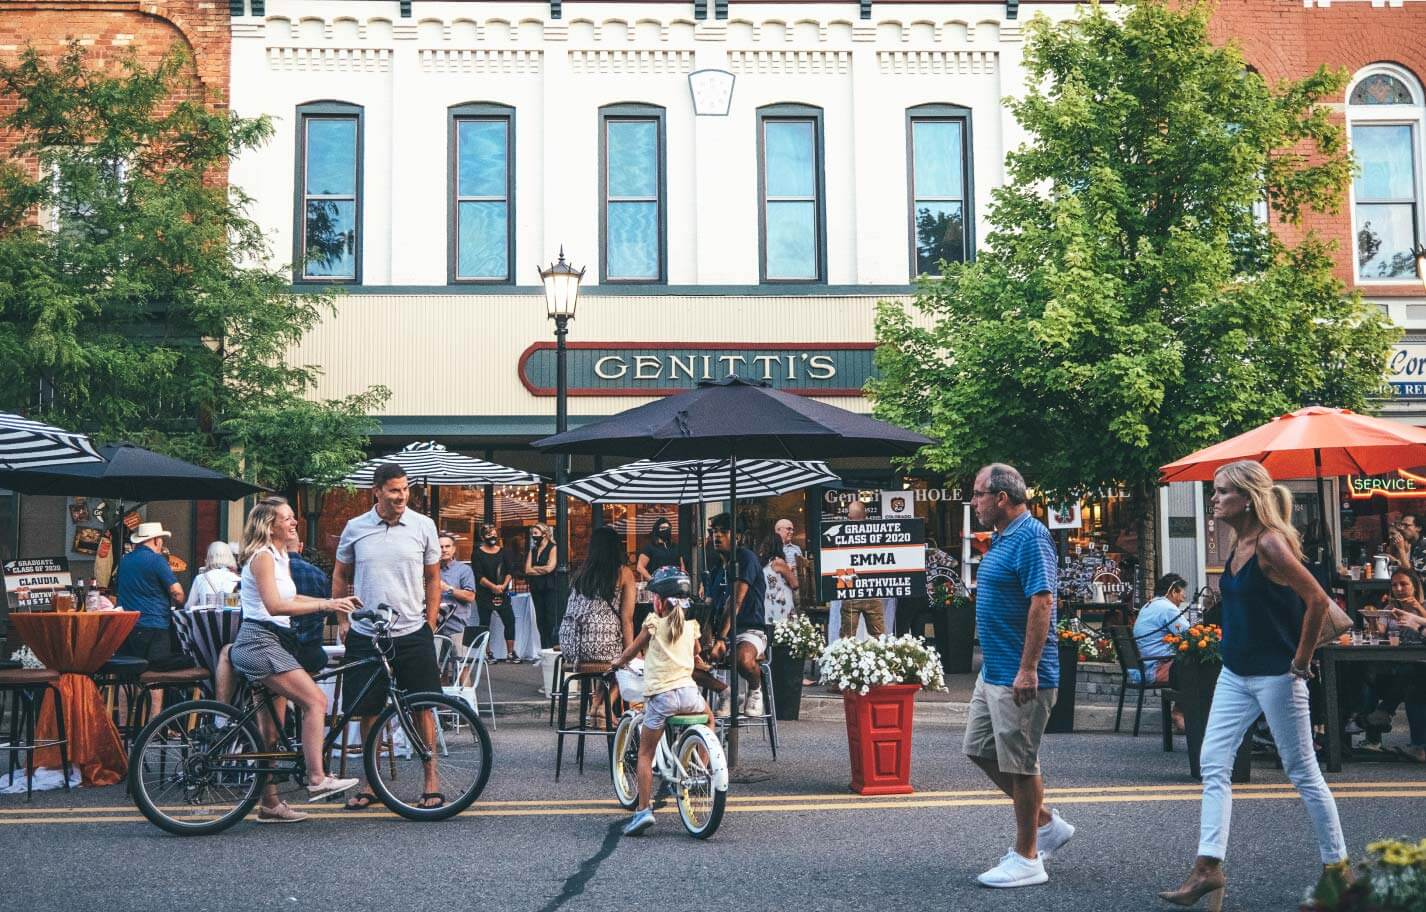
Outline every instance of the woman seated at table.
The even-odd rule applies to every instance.
[[[636,579],[619,536],[613,528],[606,526],[593,529],[586,559],[571,580],[569,597],[559,636],[565,667],[578,672],[607,670],[634,640],[633,622],[637,587]],[[603,724],[602,697],[596,701],[595,724]]]
[[[1426,763],[1426,670],[1417,666],[1407,677],[1405,706],[1409,729],[1409,745],[1403,750],[1406,756],[1418,763]],[[1403,632],[1403,639],[1411,638],[1420,641],[1426,640],[1426,616],[1400,608],[1392,608],[1392,616]]]
[[[208,546],[204,566],[195,576],[184,609],[221,606],[224,596],[235,591],[239,582],[237,563],[229,545],[223,541],[214,541]]]
[[[302,707],[301,738],[307,773],[308,802],[325,799],[356,786],[358,779],[337,779],[326,774],[322,748],[327,701],[325,695],[297,659],[299,644],[291,628],[291,616],[327,611],[351,612],[358,604],[354,598],[320,599],[297,595],[288,564],[289,544],[297,539],[297,524],[292,509],[282,497],[269,497],[259,501],[248,515],[242,539],[243,566],[240,591],[243,622],[229,655],[235,670],[273,693],[277,718],[285,717],[285,699],[290,699]],[[276,786],[270,783],[265,789],[258,815],[258,822],[293,822],[307,817],[278,799]],[[267,712],[257,716],[265,744],[270,747],[277,736]]]
[[[1373,669],[1369,667],[1355,683],[1354,693],[1360,697],[1359,710],[1353,721],[1366,733],[1362,748],[1381,751],[1382,734],[1390,730],[1394,713],[1405,697],[1408,705],[1408,721],[1412,713],[1411,705],[1423,698],[1415,696],[1418,674],[1398,669]],[[1384,631],[1388,622],[1394,621],[1400,626],[1410,627],[1395,618],[1402,617],[1426,622],[1426,591],[1420,578],[1407,564],[1392,570],[1389,593],[1383,599],[1381,611],[1390,613],[1390,617],[1378,616],[1378,631]],[[1413,746],[1423,744],[1423,738],[1412,737]]]

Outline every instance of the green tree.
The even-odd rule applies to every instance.
[[[189,60],[176,49],[148,70],[131,57],[116,69],[93,67],[80,46],[74,45],[52,62],[28,48],[13,65],[0,66],[0,90],[11,107],[2,124],[19,142],[0,166],[0,404],[111,440],[126,439],[286,490],[299,477],[330,480],[360,458],[374,423],[368,416],[389,394],[380,386],[338,401],[310,401],[320,367],[288,363],[287,354],[335,306],[331,294],[291,294],[287,272],[269,267],[269,251],[261,229],[246,216],[249,199],[223,180],[228,160],[267,141],[273,130],[267,118],[243,118],[198,96]]]
[[[973,263],[944,265],[944,275],[923,281],[910,308],[883,302],[877,315],[879,379],[869,386],[879,416],[926,432],[939,442],[921,455],[933,469],[964,476],[990,460],[1010,460],[1054,500],[1113,483],[1131,487],[1140,511],[1144,567],[1154,568],[1151,511],[1158,466],[1308,402],[1363,409],[1382,392],[1386,352],[1397,333],[1386,318],[1333,278],[1330,246],[1296,229],[1306,211],[1337,209],[1353,170],[1342,134],[1321,101],[1338,99],[1346,76],[1321,69],[1304,79],[1269,87],[1232,45],[1216,46],[1208,39],[1209,6],[1140,0],[1109,12],[1095,4],[1059,25],[1038,16],[1026,29],[1026,94],[1007,103],[1031,139],[1007,157],[1007,183],[993,192],[988,238]],[[1275,233],[1253,210],[1263,201],[1290,232]]]

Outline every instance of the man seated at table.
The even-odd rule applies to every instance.
[[[738,631],[736,646],[736,667],[745,684],[747,693],[741,713],[751,716],[762,716],[764,709],[759,662],[766,654],[768,645],[765,627],[765,606],[766,584],[761,563],[751,548],[735,548],[731,514],[722,512],[710,521],[714,547],[723,557],[723,565],[715,572],[712,590],[721,614],[713,655],[715,659],[725,654],[733,620],[736,615]]]
[[[130,536],[135,549],[122,558],[118,568],[117,601],[122,609],[141,613],[137,624],[120,649],[121,655],[148,660],[149,671],[169,671],[192,666],[192,662],[172,649],[170,606],[183,604],[185,599],[183,590],[163,553],[164,539],[172,535],[158,522],[145,522]],[[152,718],[162,709],[162,690],[156,687],[150,694]]]

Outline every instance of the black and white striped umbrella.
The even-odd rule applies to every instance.
[[[70,432],[13,414],[0,412],[0,469],[17,470],[104,461],[86,435]]]
[[[592,503],[692,504],[727,499],[730,493],[729,459],[658,461],[642,460],[584,478],[560,487],[566,493]],[[740,498],[777,495],[819,484],[837,483],[841,480],[823,462],[768,459],[744,459],[736,463],[736,486]]]
[[[360,487],[372,486],[375,469],[382,464],[393,463],[401,465],[412,484],[440,485],[535,485],[542,481],[538,475],[453,452],[434,442],[420,442],[411,444],[394,454],[365,461],[342,479],[342,483]]]

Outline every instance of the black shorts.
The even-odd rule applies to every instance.
[[[195,665],[188,656],[173,649],[171,629],[138,627],[131,632],[124,642],[118,653],[123,656],[143,659],[149,662],[148,671],[170,671],[190,668]]]
[[[407,692],[442,692],[432,630],[424,622],[417,631],[392,639],[393,654],[391,662],[398,685]],[[343,710],[359,715],[373,715],[380,711],[387,698],[387,683],[378,664],[345,671],[342,684]],[[345,664],[378,654],[372,638],[349,630],[346,640]],[[378,678],[359,705],[355,703],[366,684],[374,675]]]

